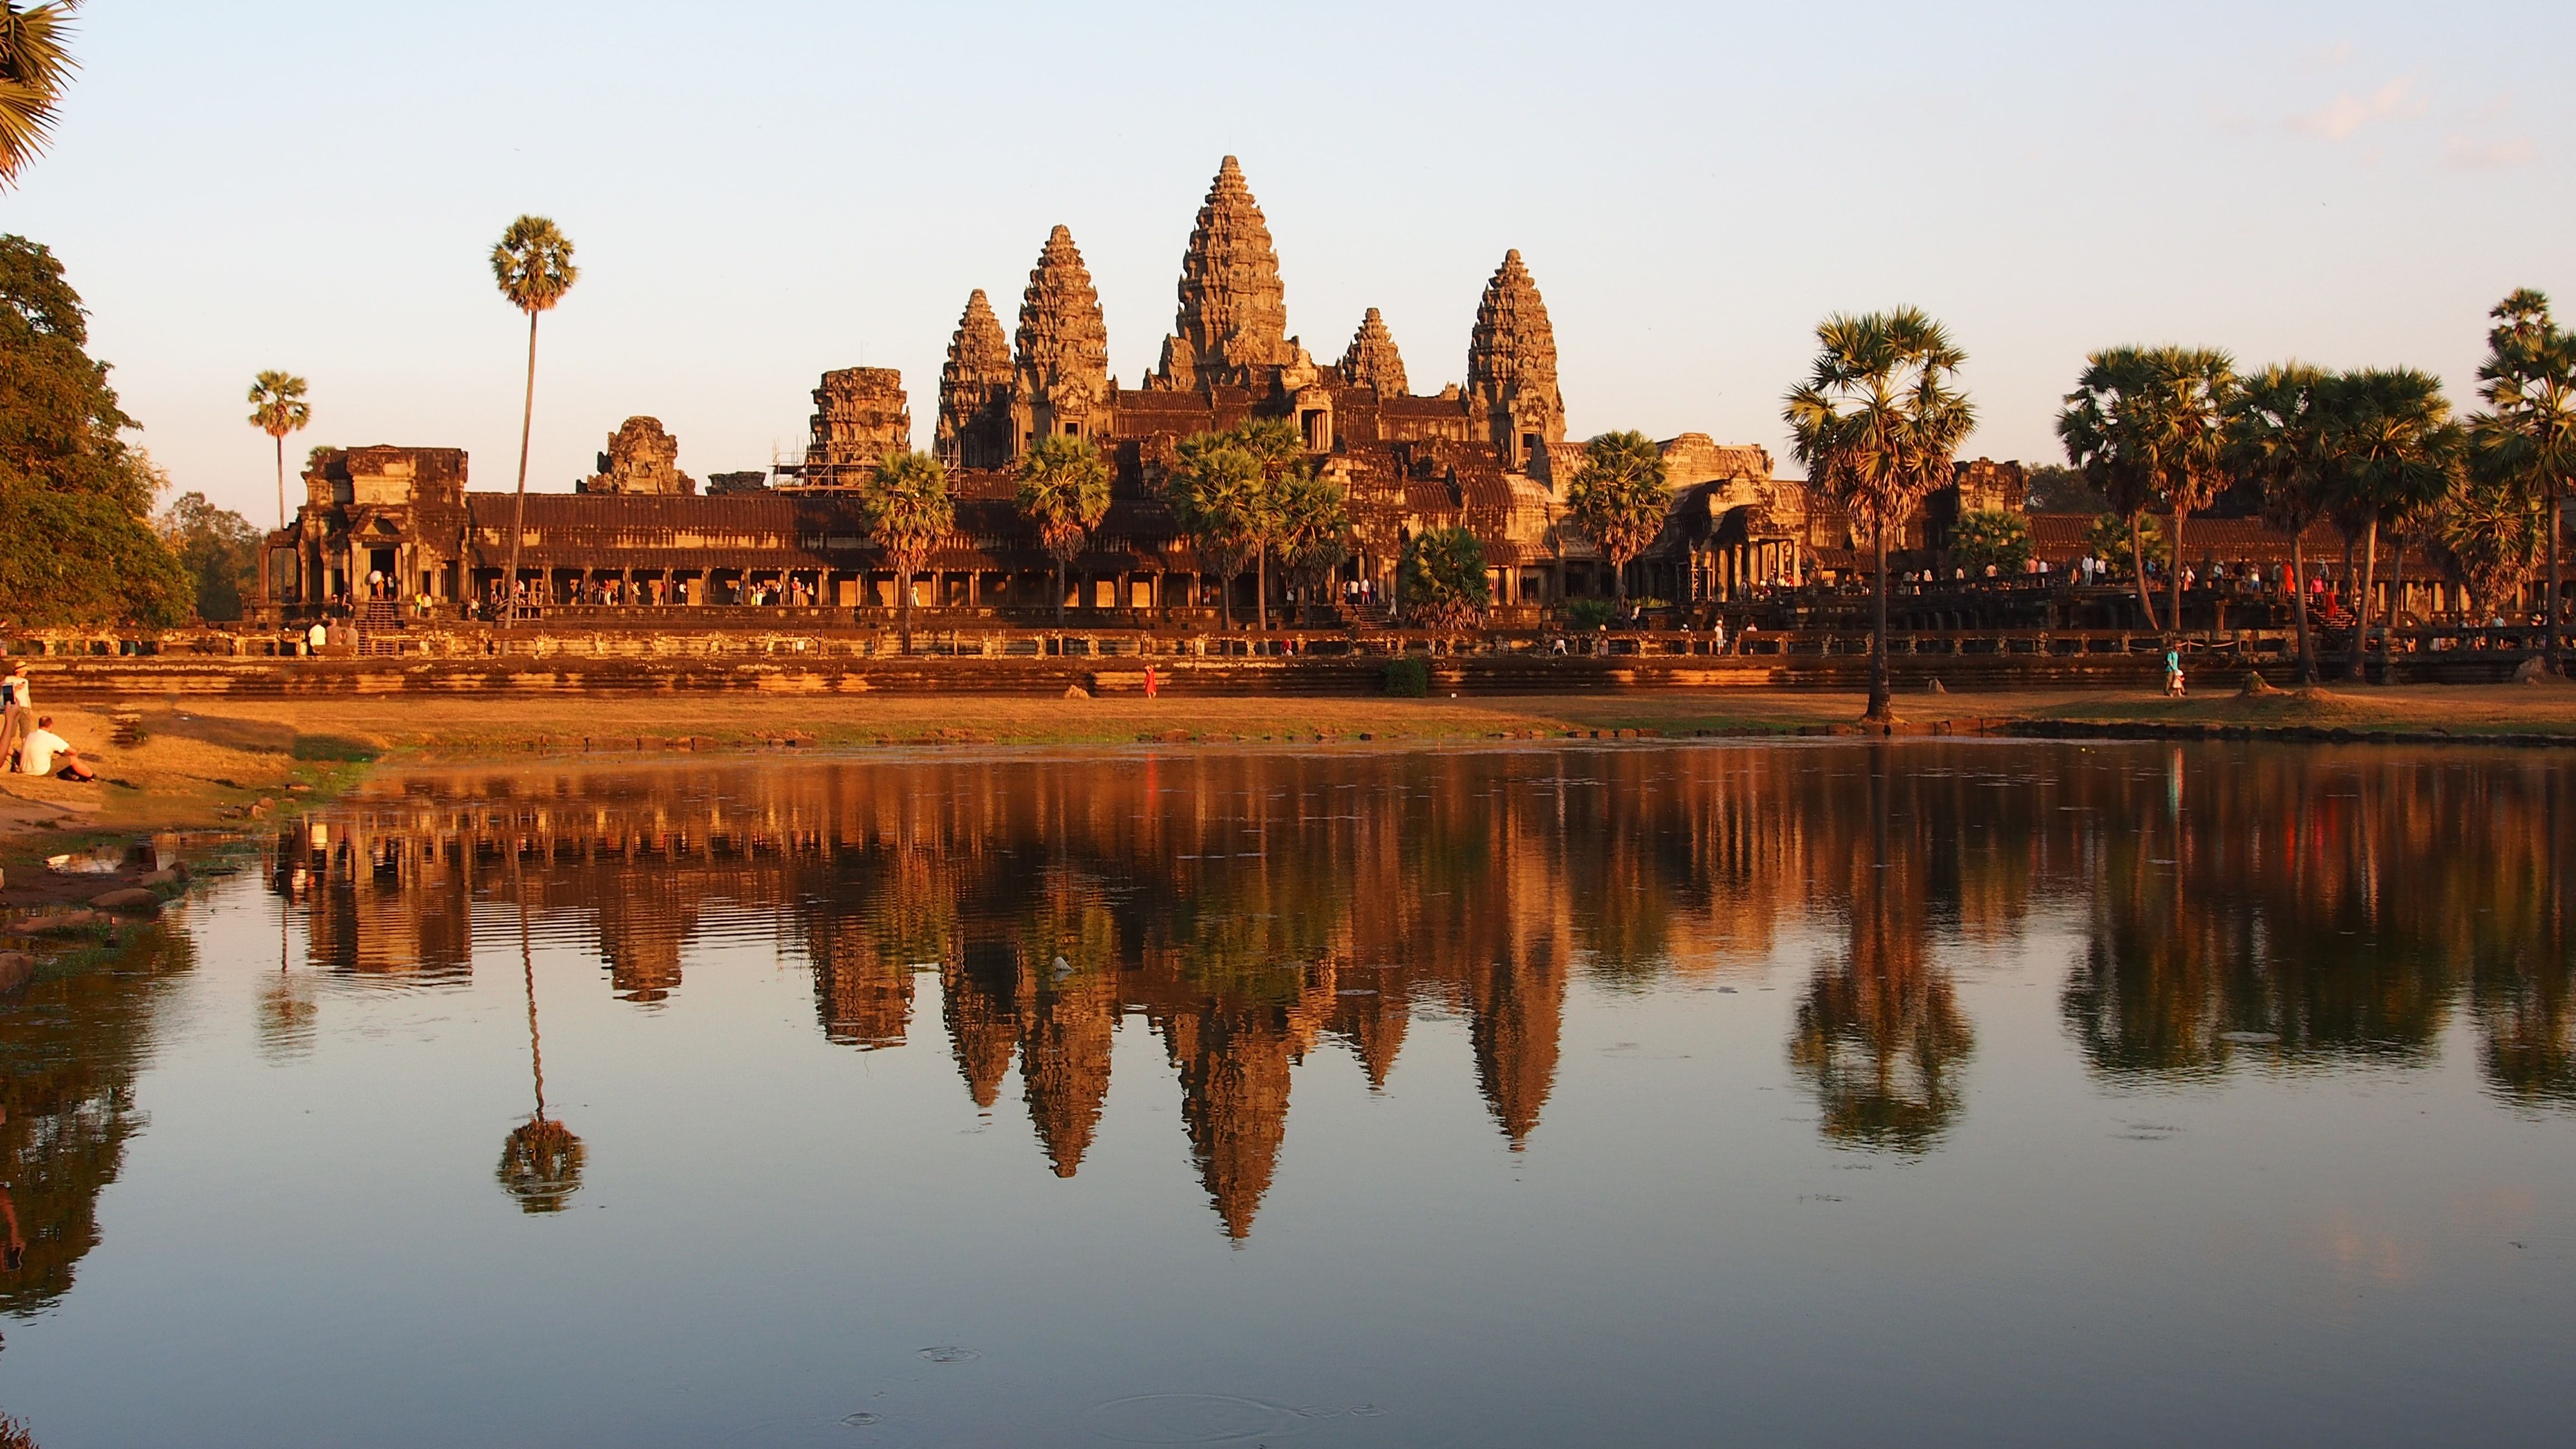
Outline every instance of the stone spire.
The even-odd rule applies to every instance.
[[[1212,1001],[1198,1009],[1177,1013],[1165,1022],[1166,1042],[1183,1090],[1182,1117],[1202,1179],[1228,1237],[1246,1239],[1275,1171],[1282,1144],[1290,1084],[1290,1049],[1271,1010],[1259,1006],[1231,1009]]]
[[[1260,370],[1294,364],[1298,351],[1286,332],[1284,291],[1271,234],[1234,156],[1224,158],[1201,209],[1182,262],[1175,334],[1166,338],[1161,365],[1150,385],[1183,390],[1207,383],[1254,385]]]
[[[1009,1070],[1017,1043],[1023,985],[1016,974],[1007,975],[952,962],[942,968],[943,1010],[955,1060],[977,1108],[989,1111],[997,1102],[999,1086]]]
[[[1009,407],[1015,375],[1010,347],[983,289],[973,290],[951,342],[941,376],[939,412],[935,448],[940,459],[950,467],[999,467],[1009,455]]]
[[[1559,1057],[1566,980],[1562,964],[1543,951],[1514,962],[1479,962],[1470,966],[1465,987],[1470,1020],[1469,1033],[1481,1091],[1514,1152],[1522,1151],[1551,1092]]]
[[[1012,410],[1015,432],[1013,456],[1041,433],[1095,435],[1107,432],[1109,396],[1105,322],[1095,286],[1067,227],[1055,226],[1031,274],[1019,315]]]
[[[1024,1097],[1031,1122],[1057,1176],[1071,1178],[1096,1134],[1108,1088],[1119,1004],[1107,978],[1094,972],[1060,984],[1043,982],[1021,1024],[1020,1053]]]
[[[1516,470],[1528,468],[1535,457],[1543,462],[1546,446],[1564,440],[1563,401],[1558,387],[1556,349],[1546,307],[1517,250],[1510,250],[1484,290],[1472,335],[1468,363],[1467,393],[1486,414],[1494,445],[1507,467]]]
[[[1397,346],[1378,309],[1370,306],[1340,362],[1340,370],[1350,385],[1375,388],[1381,395],[1405,395],[1408,391],[1407,377]]]

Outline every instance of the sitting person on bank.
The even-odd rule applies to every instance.
[[[21,772],[30,775],[52,774],[63,781],[94,782],[97,775],[80,758],[77,750],[52,730],[53,716],[39,717],[35,729],[20,747]]]

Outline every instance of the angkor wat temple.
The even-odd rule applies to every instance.
[[[1507,619],[1569,596],[1612,592],[1607,567],[1591,544],[1563,526],[1563,498],[1583,445],[1567,441],[1553,328],[1535,280],[1517,250],[1507,252],[1485,286],[1467,347],[1464,382],[1417,393],[1393,333],[1375,307],[1364,313],[1337,363],[1319,363],[1288,329],[1284,286],[1270,232],[1234,158],[1224,158],[1183,254],[1174,327],[1140,387],[1108,375],[1106,318],[1070,231],[1055,226],[1032,268],[1011,337],[980,288],[967,298],[939,383],[934,443],[958,502],[956,531],[914,584],[916,605],[1002,616],[1056,606],[1053,563],[1014,504],[1014,461],[1042,435],[1092,438],[1114,466],[1113,503],[1089,553],[1072,564],[1068,601],[1103,622],[1217,608],[1219,582],[1176,529],[1158,488],[1182,438],[1260,418],[1292,421],[1321,473],[1345,489],[1358,541],[1342,578],[1375,581],[1386,598],[1407,535],[1462,524],[1482,540],[1497,612]],[[894,604],[895,580],[864,536],[849,494],[884,455],[912,446],[910,405],[898,371],[856,366],[821,376],[804,460],[763,473],[718,474],[704,493],[676,466],[677,444],[653,418],[628,418],[574,494],[529,494],[519,576],[554,606],[764,604],[840,609]],[[375,447],[316,450],[305,476],[309,501],[264,556],[272,609],[290,617],[374,592],[447,604],[490,596],[508,567],[511,495],[469,492],[461,449]],[[1661,445],[1677,497],[1663,540],[1634,566],[1633,591],[1678,600],[1725,599],[1755,585],[1798,580],[1850,543],[1839,512],[1810,505],[1802,484],[1775,480],[1769,452],[1686,433]],[[1256,583],[1237,580],[1239,613]]]

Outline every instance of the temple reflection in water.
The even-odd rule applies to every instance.
[[[686,970],[710,942],[773,941],[811,970],[818,1030],[856,1051],[906,1046],[935,994],[939,1030],[977,1107],[996,1108],[1012,1080],[1051,1172],[1075,1175],[1102,1121],[1118,1023],[1139,1017],[1163,1044],[1195,1163],[1227,1234],[1247,1236],[1279,1161],[1294,1071],[1319,1042],[1337,1042],[1383,1088],[1417,1011],[1463,1018],[1483,1101],[1515,1152],[1534,1139],[1554,1090],[1569,984],[1578,974],[1601,988],[1801,970],[1784,1052],[1832,1144],[1872,1152],[1930,1152],[1959,1123],[1978,1042],[1958,978],[2026,941],[2072,942],[2060,1004],[2067,1031],[2098,1078],[2140,1082],[2428,1059],[2456,1011],[2471,1013],[2490,1090],[2519,1107],[2576,1103],[2576,1031],[2563,907],[2576,776],[2544,755],[1990,746],[1965,743],[1258,755],[1220,752],[397,774],[334,814],[278,839],[275,874],[321,971],[399,985],[463,977],[527,916],[543,940],[595,950],[604,988],[642,1011],[686,1010]],[[265,1015],[287,1051],[312,1014],[284,999]]]

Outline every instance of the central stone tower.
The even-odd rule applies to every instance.
[[[1149,389],[1193,390],[1205,385],[1267,387],[1269,370],[1290,366],[1298,360],[1298,346],[1286,332],[1284,290],[1272,237],[1235,157],[1225,156],[1199,213],[1183,259],[1175,333],[1165,339],[1158,369],[1146,379]]]
[[[1518,250],[1512,249],[1489,282],[1478,307],[1468,360],[1467,394],[1483,412],[1495,450],[1509,471],[1524,471],[1564,437],[1564,406],[1558,385],[1556,349],[1547,310]]]

